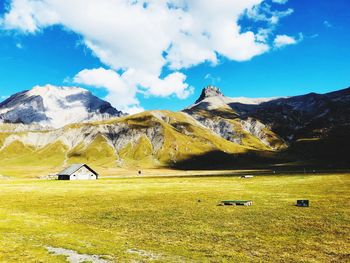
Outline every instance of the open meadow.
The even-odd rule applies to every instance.
[[[65,252],[72,260],[74,254],[96,255],[90,259],[99,262],[350,262],[350,174],[327,174],[325,175],[300,175],[258,176],[248,179],[242,179],[237,176],[195,177],[167,177],[103,178],[96,181],[69,181],[26,179],[0,179],[0,262],[66,262]],[[253,200],[253,206],[217,206],[219,200]],[[310,199],[310,208],[299,208],[294,205],[297,199]]]

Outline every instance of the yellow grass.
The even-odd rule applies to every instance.
[[[233,177],[113,178],[94,181],[66,181],[26,179],[0,179],[0,262],[66,262],[64,257],[51,254],[44,247],[49,246],[71,249],[80,253],[100,255],[111,262],[303,262],[348,262],[350,258],[350,206],[350,174],[332,175],[257,176],[248,180]],[[226,199],[234,199],[253,200],[253,207],[224,207],[216,206],[217,202]],[[298,208],[293,205],[298,198],[310,199],[311,208]],[[144,252],[144,254],[130,253],[130,249]]]

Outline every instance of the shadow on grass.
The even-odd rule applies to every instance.
[[[212,151],[204,154],[193,156],[185,160],[178,161],[174,162],[169,162],[168,166],[174,169],[185,170],[222,170],[245,169],[262,169],[271,167],[273,164],[280,163],[282,160],[278,153],[268,152],[255,152],[253,151],[245,153],[235,154],[229,154],[224,152],[218,151]],[[283,161],[287,161],[287,159],[283,159]]]
[[[339,173],[350,172],[350,158],[348,154],[344,154],[343,150],[333,151],[327,151],[323,146],[329,146],[327,142],[318,142],[320,145],[309,144],[310,151],[305,150],[304,147],[296,146],[282,152],[266,152],[250,151],[245,153],[235,154],[230,154],[219,151],[212,151],[204,154],[193,156],[184,160],[167,163],[170,168],[181,170],[256,170],[256,174],[272,174],[304,173],[308,174],[317,173]]]

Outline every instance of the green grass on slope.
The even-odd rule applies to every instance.
[[[117,158],[114,149],[106,140],[102,135],[98,135],[90,144],[86,145],[82,143],[76,146],[76,147],[69,151],[67,155],[68,159],[68,163],[87,163],[91,165],[95,165],[105,167],[111,167],[115,166],[115,163]]]
[[[37,149],[16,141],[4,148],[0,153],[0,171],[6,175],[15,175],[23,174],[22,171],[31,170],[35,173],[39,170],[31,167],[41,166],[44,174],[60,170],[65,165],[73,163],[87,163],[97,167],[104,168],[120,166],[124,167],[145,168],[172,166],[177,163],[185,161],[197,156],[202,156],[211,152],[218,152],[228,154],[240,154],[255,150],[271,150],[256,138],[247,132],[236,130],[242,134],[243,146],[226,140],[205,127],[183,112],[159,111],[148,111],[117,119],[94,123],[74,124],[66,126],[63,130],[93,126],[102,125],[127,124],[130,130],[130,134],[145,134],[136,141],[132,141],[116,153],[114,148],[109,144],[103,135],[99,135],[90,143],[82,142],[70,150],[59,141],[42,149]],[[160,149],[155,150],[146,134],[148,134],[147,129],[153,129],[158,128],[156,134],[159,140],[164,139]],[[8,134],[0,133],[0,145],[2,145]],[[230,111],[226,111],[221,114],[227,117],[235,114]],[[237,125],[234,120],[227,119]],[[203,114],[210,114],[206,110]]]
[[[6,139],[10,134],[11,133],[8,133],[0,132],[0,147],[2,147]]]
[[[56,142],[45,147],[39,149],[35,149],[34,147],[24,145],[24,144],[18,141],[14,141],[0,152],[0,174],[11,176],[16,176],[20,175],[21,177],[30,176],[39,176],[47,175],[54,170],[61,169],[65,158],[65,152],[67,151],[67,147],[60,142]],[[41,172],[38,174],[39,170]]]
[[[259,176],[246,180],[237,177],[185,178],[145,178],[86,181],[0,180],[0,262],[65,262],[64,258],[50,254],[45,250],[45,246],[61,247],[82,253],[102,255],[112,262],[323,262],[350,262],[350,175],[346,175],[284,176]],[[224,207],[216,206],[217,202],[226,199],[254,200],[251,207]],[[310,208],[298,208],[294,206],[295,201],[301,198],[310,199]],[[143,255],[127,252],[130,248],[144,251]],[[152,260],[150,254],[156,255],[156,259]]]
[[[247,149],[236,144],[229,142],[218,136],[204,129],[193,126],[193,135],[187,135],[180,133],[174,129],[169,127],[164,130],[165,135],[165,139],[164,143],[162,147],[158,153],[158,158],[162,161],[168,165],[181,161],[187,160],[213,151],[217,151],[231,153],[242,153],[248,150]]]
[[[194,113],[202,117],[207,118],[218,121],[222,120],[222,119],[231,123],[234,125],[234,131],[238,137],[242,138],[241,145],[258,150],[267,151],[265,150],[280,149],[284,149],[286,146],[283,140],[279,136],[269,129],[265,128],[262,131],[265,136],[265,141],[269,142],[270,146],[268,146],[259,139],[252,134],[244,130],[243,129],[241,123],[239,122],[241,119],[240,117],[233,109],[229,108],[223,107],[211,110],[197,109],[185,110],[188,112],[194,114]]]
[[[118,152],[118,153],[124,164],[135,166],[151,167],[158,166],[164,166],[174,162],[184,160],[188,158],[215,150],[224,151],[230,153],[239,153],[244,152],[248,149],[228,141],[214,134],[209,130],[198,125],[194,120],[183,113],[179,112],[163,111],[148,111],[131,116],[122,120],[114,120],[119,122],[122,121],[126,123],[133,129],[145,129],[158,126],[162,127],[162,135],[164,139],[163,144],[159,151],[155,152],[149,140],[146,136],[142,136],[140,140],[136,142],[131,142]],[[154,116],[160,115],[162,118]]]
[[[155,157],[153,151],[153,147],[147,136],[141,136],[139,140],[138,140],[134,143],[130,142],[122,149],[118,152],[119,158],[120,158],[120,162],[122,162],[122,166],[137,167],[152,167],[156,165],[156,162]]]

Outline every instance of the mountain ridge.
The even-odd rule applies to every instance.
[[[118,167],[147,168],[167,167],[181,169],[201,169],[208,168],[215,169],[247,167],[270,167],[275,164],[283,163],[304,162],[339,165],[348,163],[349,156],[347,147],[350,123],[350,88],[335,92],[323,94],[308,94],[296,97],[282,98],[259,102],[258,104],[245,104],[234,102],[216,90],[208,92],[198,102],[179,112],[160,110],[147,111],[132,115],[97,119],[86,122],[73,123],[54,129],[37,128],[35,124],[30,125],[5,123],[0,124],[0,173],[7,173],[1,167],[33,167],[42,168],[44,160],[46,169],[51,170],[58,170],[70,163],[88,163],[100,167]],[[341,151],[335,150],[339,145],[345,146]],[[40,100],[33,103],[40,105]]]

